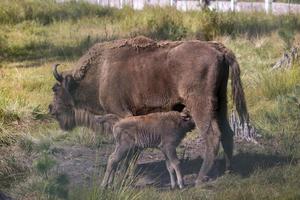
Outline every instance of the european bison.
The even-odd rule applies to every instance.
[[[183,188],[183,180],[179,165],[180,163],[177,157],[176,148],[188,132],[195,128],[195,123],[189,115],[185,108],[182,113],[175,111],[156,113],[140,116],[133,116],[122,119],[115,115],[111,114],[105,115],[98,117],[98,123],[108,122],[113,125],[113,133],[116,143],[114,152],[110,155],[102,184],[105,187],[112,182],[116,170],[119,162],[132,152],[140,151],[146,148],[159,148],[164,154],[166,161],[166,166],[170,176],[171,188],[175,188],[175,181],[174,172],[176,173],[177,181],[179,188]]]
[[[191,115],[197,126],[205,138],[205,153],[204,160],[196,181],[197,184],[207,179],[207,175],[212,166],[221,141],[225,153],[226,167],[230,169],[233,149],[233,132],[230,127],[227,117],[227,84],[229,73],[229,67],[231,67],[231,84],[233,100],[242,123],[247,122],[249,118],[240,77],[240,68],[233,53],[219,42],[208,42],[195,40],[189,41],[165,41],[157,42],[145,37],[138,37],[131,39],[127,39],[95,44],[77,63],[73,70],[65,72],[61,74],[57,72],[57,64],[54,68],[54,76],[58,82],[59,87],[64,87],[68,94],[62,95],[54,90],[54,103],[49,107],[51,113],[55,115],[62,129],[69,130],[77,125],[77,110],[85,110],[80,114],[85,116],[88,125],[88,113],[99,114],[113,113],[123,118],[125,117],[145,114],[162,111],[182,110],[184,106],[191,111]],[[66,105],[57,107],[56,101]]]

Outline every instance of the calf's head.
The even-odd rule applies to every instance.
[[[104,115],[99,115],[95,116],[95,123],[102,126],[103,127],[105,132],[107,133],[111,133],[113,130],[114,123],[115,125],[121,118],[114,114],[106,114]]]
[[[53,67],[53,74],[57,82],[52,88],[54,94],[53,101],[49,106],[49,112],[50,112],[52,116],[54,116],[59,123],[61,129],[65,130],[69,130],[73,129],[76,125],[75,120],[75,107],[73,95],[75,88],[76,90],[77,84],[73,77],[70,75],[63,76],[57,72],[57,68],[58,64]]]
[[[180,126],[180,127],[186,131],[190,131],[194,129],[195,127],[195,123],[190,114],[190,113],[187,108],[184,108],[180,114],[181,119]]]

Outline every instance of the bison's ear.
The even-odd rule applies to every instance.
[[[74,79],[73,76],[69,75],[67,75],[64,79],[62,85],[63,83],[63,86],[67,91],[72,92],[77,88],[78,84]]]

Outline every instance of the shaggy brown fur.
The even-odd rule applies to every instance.
[[[77,126],[82,126],[90,128],[96,132],[103,131],[102,129],[109,130],[104,132],[111,132],[111,124],[103,123],[101,127],[99,123],[95,123],[95,115],[94,115],[90,112],[84,109],[75,109],[73,100],[72,100],[70,92],[63,87],[63,86],[59,84],[55,84],[53,88],[53,92],[55,93],[54,97],[53,104],[50,104],[49,107],[50,114],[52,114],[59,122],[60,127],[64,130],[70,130]]]
[[[234,101],[241,120],[248,121],[248,114],[241,82],[239,66],[233,53],[223,45],[215,42],[189,41],[172,42],[168,41],[158,42],[143,38],[137,38],[128,40],[119,40],[97,44],[85,55],[79,60],[73,71],[63,73],[63,80],[58,79],[61,85],[69,89],[74,108],[83,109],[94,114],[112,113],[122,117],[146,114],[153,112],[173,110],[178,105],[185,105],[190,111],[197,126],[205,137],[206,145],[206,151],[203,163],[197,180],[201,181],[205,179],[212,166],[221,141],[225,152],[227,169],[230,167],[232,157],[233,141],[233,133],[229,125],[227,117],[227,84],[229,73],[229,67],[231,67],[232,91]],[[55,98],[62,98],[57,94]]]
[[[159,148],[165,156],[166,160],[166,166],[170,175],[171,187],[175,188],[176,183],[175,182],[174,172],[176,172],[177,181],[179,188],[183,188],[183,180],[179,165],[179,161],[176,154],[176,148],[188,132],[195,128],[195,123],[187,113],[180,113],[176,111],[169,111],[171,112],[154,113],[141,116],[133,116],[122,119],[115,115],[111,114],[98,117],[98,123],[102,123],[106,122],[113,125],[113,133],[116,143],[115,151],[110,155],[107,167],[102,184],[105,187],[112,182],[116,170],[119,162],[125,158],[130,152],[147,148]]]

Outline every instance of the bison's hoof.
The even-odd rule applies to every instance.
[[[176,189],[176,185],[171,185],[171,190],[172,190]]]
[[[233,172],[233,170],[231,169],[227,169],[226,171],[225,169],[225,174],[232,174]]]
[[[198,177],[195,182],[195,185],[198,186],[202,185],[210,180],[210,177],[208,176],[204,176],[202,177]]]

